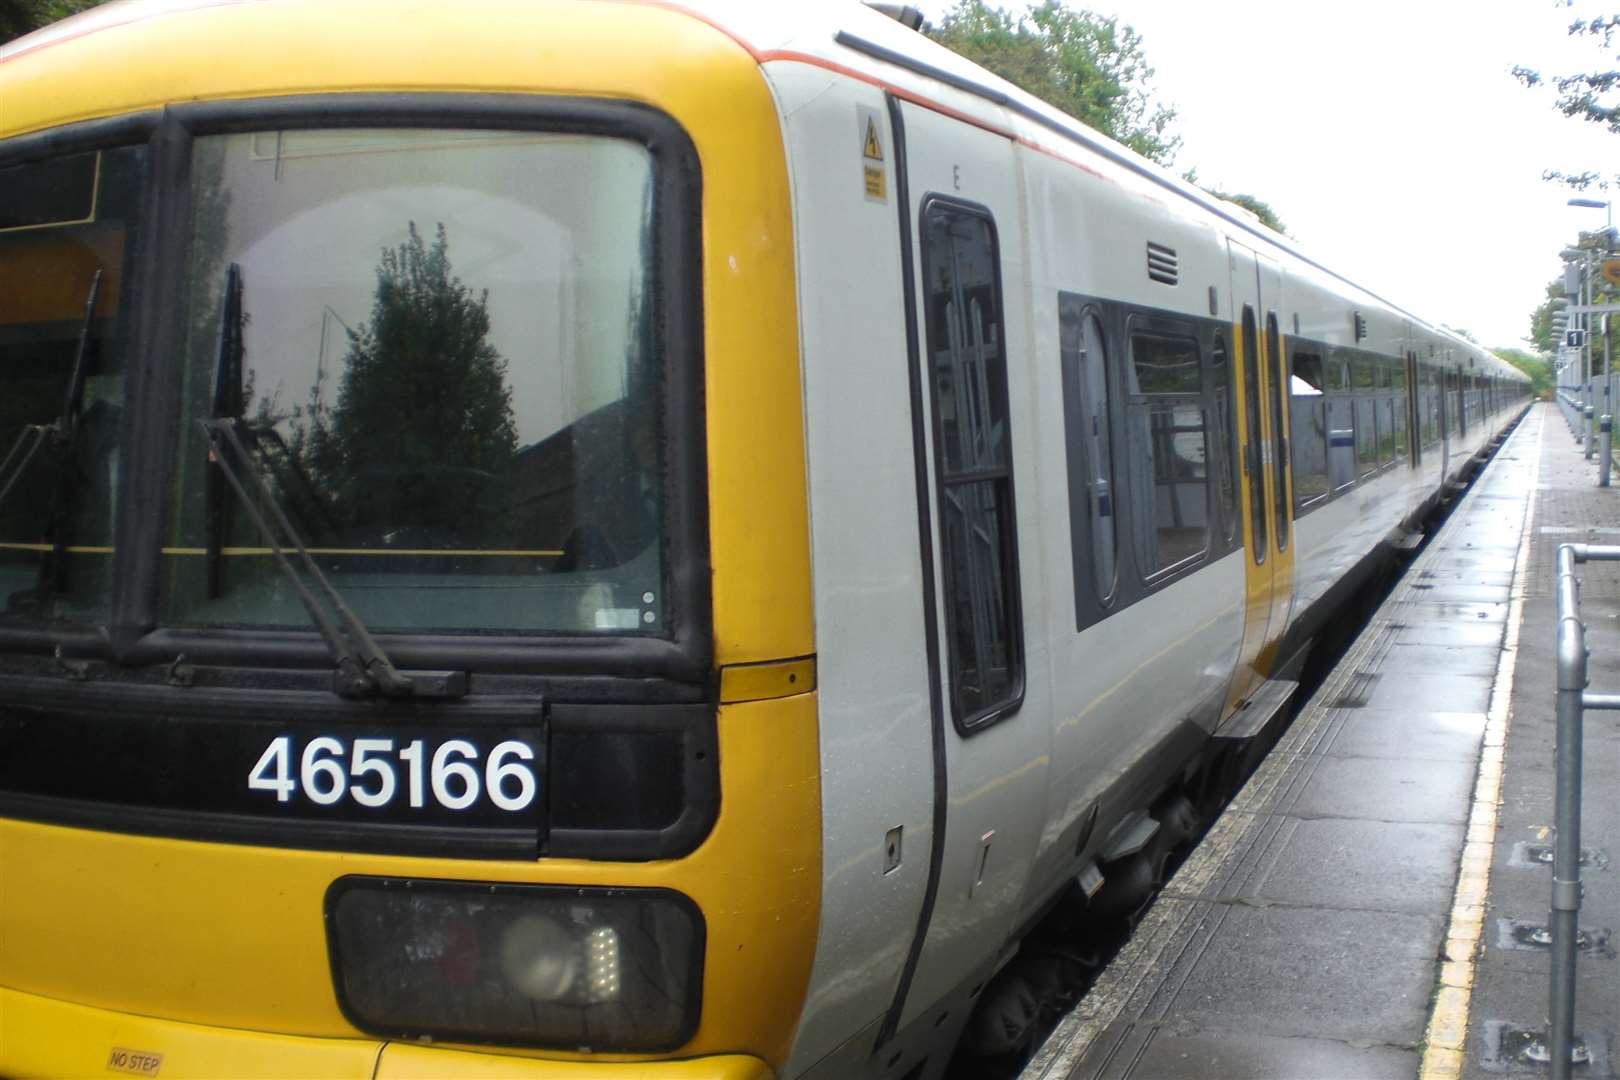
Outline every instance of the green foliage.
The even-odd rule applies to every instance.
[[[1509,348],[1491,350],[1495,355],[1513,365],[1531,378],[1532,392],[1538,397],[1550,394],[1552,386],[1552,373],[1550,367],[1545,360],[1522,350]]]
[[[1544,292],[1544,300],[1532,313],[1530,330],[1527,337],[1535,348],[1544,353],[1554,353],[1559,345],[1559,341],[1552,328],[1552,322],[1555,311],[1563,305],[1554,302],[1564,299],[1563,282],[1560,278],[1548,283]]]
[[[1285,236],[1290,235],[1284,224],[1270,205],[1256,197],[1245,193],[1229,193],[1203,184],[1199,181],[1196,169],[1191,169],[1182,177],[1189,183],[1199,187],[1210,195],[1243,208],[1253,215],[1266,227]]]
[[[332,491],[348,527],[452,533],[479,528],[479,498],[495,475],[509,468],[518,441],[510,388],[506,381],[507,363],[487,340],[490,327],[486,293],[476,294],[453,275],[442,223],[430,248],[412,222],[405,243],[382,252],[371,318],[350,334],[335,408],[325,406],[319,376],[312,394],[307,449],[315,480]]]
[[[106,0],[0,0],[0,45],[68,16],[99,5]]]
[[[1620,53],[1615,52],[1616,32],[1620,30],[1620,14],[1585,19],[1576,19],[1566,28],[1569,36],[1588,39],[1607,58],[1596,65],[1599,69],[1612,62],[1617,65],[1608,69],[1543,78],[1540,72],[1519,65],[1513,69],[1513,75],[1527,87],[1551,85],[1557,93],[1555,107],[1566,116],[1599,124],[1612,133],[1620,134]],[[1620,182],[1620,173],[1610,177],[1589,169],[1580,172],[1546,171],[1543,178],[1566,184],[1575,189],[1585,189],[1594,185],[1607,190],[1612,182]]]
[[[955,0],[955,4],[927,34],[938,42],[1160,164],[1169,164],[1180,145],[1180,138],[1168,132],[1176,112],[1151,100],[1147,84],[1154,73],[1146,60],[1140,34],[1115,18],[1071,9],[1056,0],[1030,5],[1018,16],[980,0]]]

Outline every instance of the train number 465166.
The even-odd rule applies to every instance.
[[[298,793],[319,806],[334,806],[348,799],[365,808],[386,808],[403,793],[411,808],[424,808],[430,798],[439,806],[452,811],[468,810],[485,797],[497,810],[515,812],[529,808],[537,797],[539,785],[533,765],[537,755],[531,744],[518,740],[499,741],[480,762],[480,747],[465,739],[450,739],[431,746],[422,738],[402,743],[390,738],[356,738],[351,741],[324,735],[311,738],[296,752],[292,735],[273,738],[247,776],[249,790],[273,792],[279,802],[287,803]]]

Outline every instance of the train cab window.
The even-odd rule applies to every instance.
[[[1328,432],[1323,360],[1320,354],[1295,351],[1290,358],[1291,370],[1289,385],[1294,494],[1295,505],[1299,508],[1310,506],[1328,494]]]
[[[1128,368],[1128,441],[1133,459],[1133,505],[1151,509],[1151,518],[1137,517],[1135,531],[1140,567],[1150,577],[1198,557],[1207,549],[1211,530],[1207,466],[1208,446],[1198,345],[1194,338],[1139,331],[1130,335],[1130,364]]]
[[[144,227],[146,151],[138,146],[55,156],[0,169],[0,365],[0,456],[5,456],[5,494],[0,506],[0,620],[10,625],[45,622],[89,626],[106,621],[113,594],[113,541],[126,410],[125,383],[130,358],[128,324],[137,290],[132,272]]]
[[[1112,462],[1112,431],[1109,410],[1111,376],[1107,360],[1103,328],[1095,310],[1087,310],[1079,297],[1060,293],[1060,342],[1070,489],[1071,534],[1077,592],[1083,579],[1090,577],[1092,598],[1098,607],[1106,607],[1113,598],[1117,576],[1117,519],[1114,507],[1114,476]]]
[[[1236,482],[1238,471],[1238,447],[1234,416],[1235,402],[1232,395],[1230,362],[1224,334],[1217,333],[1214,337],[1211,352],[1211,373],[1212,395],[1215,412],[1216,471],[1222,535],[1228,546],[1234,541],[1238,527],[1238,500]]]
[[[954,720],[961,731],[981,726],[1007,714],[1023,692],[1023,661],[1016,542],[1007,367],[997,240],[993,222],[985,211],[934,197],[923,206],[922,229],[928,353],[933,374],[933,422],[943,593]]]

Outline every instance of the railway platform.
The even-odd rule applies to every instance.
[[[1549,920],[1554,811],[1555,561],[1561,543],[1620,543],[1620,489],[1599,489],[1596,470],[1548,403],[1531,408],[1249,782],[1158,897],[1131,940],[1033,1057],[1021,1080],[1116,1078],[1478,1078],[1546,1075],[1550,955],[1543,939]],[[1611,936],[1620,914],[1620,713],[1585,712],[1582,938],[1576,966],[1576,1078],[1613,1078],[1620,1067],[1620,968]],[[1588,562],[1581,570],[1592,691],[1620,692],[1620,566]]]

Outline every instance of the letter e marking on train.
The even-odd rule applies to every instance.
[[[150,1077],[156,1077],[159,1073],[163,1058],[163,1054],[114,1046],[110,1051],[106,1069],[112,1071]]]
[[[867,200],[883,204],[887,204],[887,191],[885,159],[878,113],[876,109],[866,106],[857,106],[858,128],[860,132],[864,195]]]

